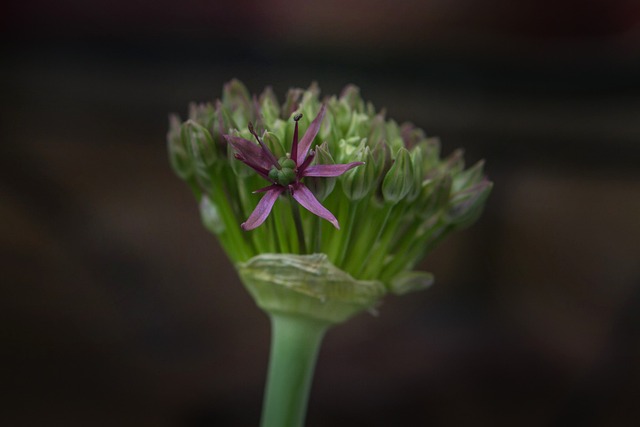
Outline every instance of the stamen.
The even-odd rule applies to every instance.
[[[299,175],[303,174],[307,167],[310,165],[314,158],[316,154],[314,150],[310,150],[307,156],[301,165],[299,165],[298,169],[298,173]]]
[[[264,153],[267,158],[272,164],[275,167],[280,171],[281,167],[278,161],[258,135],[253,126],[252,122],[248,122],[248,128],[251,134],[253,135],[260,145]]]
[[[295,125],[293,139],[291,153],[291,158],[295,160],[296,158],[297,160],[298,144],[298,123],[299,121],[303,116],[300,112],[293,117],[295,122]]]

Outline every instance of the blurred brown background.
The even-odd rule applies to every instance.
[[[325,94],[336,93],[348,82],[360,85],[363,96],[398,120],[410,120],[443,139],[445,154],[464,146],[469,164],[486,157],[488,173],[496,185],[484,216],[476,226],[448,240],[425,261],[424,268],[436,274],[436,286],[422,293],[386,300],[378,317],[363,315],[329,333],[322,350],[309,408],[308,426],[637,426],[640,379],[640,5],[634,0],[591,1],[324,1],[113,1],[107,2],[23,0],[0,9],[0,260],[3,409],[0,424],[10,426],[257,426],[268,353],[269,323],[249,298],[214,238],[201,227],[195,203],[184,184],[171,174],[164,148],[168,112],[185,113],[189,100],[206,101],[220,95],[223,82],[238,76],[253,92],[272,84],[277,93],[317,80]]]

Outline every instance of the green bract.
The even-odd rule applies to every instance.
[[[308,90],[290,89],[281,103],[270,88],[253,97],[241,82],[234,80],[224,85],[222,98],[211,103],[190,105],[188,120],[183,122],[176,116],[171,116],[168,144],[171,163],[177,175],[188,183],[200,203],[204,225],[215,234],[245,280],[249,276],[255,282],[255,268],[265,263],[265,254],[322,255],[322,266],[332,265],[334,277],[344,273],[342,283],[378,283],[384,286],[383,290],[400,294],[429,286],[433,277],[427,273],[410,272],[412,268],[449,233],[468,226],[478,219],[493,184],[484,177],[482,161],[465,171],[461,150],[441,160],[439,141],[410,124],[398,125],[361,98],[358,88],[349,85],[340,96],[320,97],[320,89],[314,84]],[[290,197],[280,196],[263,225],[251,231],[243,231],[239,226],[255,209],[261,196],[251,192],[264,186],[264,178],[235,158],[233,149],[225,140],[225,134],[254,141],[247,125],[251,123],[268,148],[279,160],[280,169],[269,170],[269,179],[284,186],[295,180],[295,162],[287,160],[294,131],[293,115],[301,113],[300,128],[305,130],[320,110],[322,104],[326,105],[327,112],[311,148],[316,154],[313,164],[366,163],[337,177],[306,177],[303,182],[340,223],[340,231],[306,210],[300,210],[303,240],[299,238],[292,212],[294,202]],[[308,283],[302,283],[299,289],[308,289]],[[283,261],[281,256],[267,259]],[[268,274],[274,275],[272,262]],[[297,257],[287,265],[296,265]]]

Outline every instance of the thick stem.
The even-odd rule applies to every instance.
[[[280,314],[271,314],[272,330],[271,350],[266,391],[263,408],[261,427],[303,427],[309,393],[318,352],[325,332],[329,325],[328,323],[292,315]]]

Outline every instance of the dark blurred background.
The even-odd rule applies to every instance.
[[[324,94],[337,93],[346,83],[358,84],[364,97],[399,121],[410,120],[442,139],[445,154],[464,146],[469,164],[484,157],[495,188],[483,217],[474,227],[447,240],[422,266],[436,275],[436,285],[425,292],[386,300],[377,317],[362,315],[329,333],[321,353],[309,409],[308,426],[636,426],[640,417],[640,138],[640,3],[632,0],[558,1],[296,1],[113,1],[107,2],[25,0],[0,6],[0,280],[3,296],[0,303],[3,401],[0,424],[8,426],[257,426],[268,355],[269,323],[247,295],[215,239],[204,230],[189,190],[169,169],[165,145],[168,112],[186,113],[188,102],[212,100],[231,77],[241,78],[254,93],[271,84],[277,93],[318,80]]]

